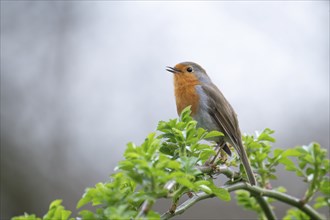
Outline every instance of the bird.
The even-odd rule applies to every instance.
[[[182,62],[177,64],[173,67],[167,65],[166,70],[173,73],[174,81],[174,92],[176,101],[177,113],[180,115],[184,108],[191,106],[191,115],[194,120],[197,121],[197,126],[210,131],[216,130],[221,132],[225,135],[219,137],[215,140],[219,149],[222,148],[227,154],[231,155],[231,152],[227,144],[227,143],[234,147],[239,156],[247,175],[248,180],[251,185],[257,185],[257,183],[253,172],[245,149],[242,142],[241,132],[239,126],[237,115],[232,107],[223,94],[211,80],[207,73],[199,64],[192,62]],[[216,156],[221,151],[219,150]]]

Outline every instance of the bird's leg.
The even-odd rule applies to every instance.
[[[215,149],[216,153],[216,154],[211,161],[210,164],[214,164],[215,161],[218,157],[221,152],[221,150],[223,146],[224,142],[223,144],[217,143],[217,145]]]
[[[225,143],[223,142],[221,143],[217,143],[217,145],[216,145],[214,150],[216,151],[216,155],[212,157],[209,158],[205,163],[206,166],[210,166],[210,165],[212,166],[217,158],[221,152],[221,150]]]

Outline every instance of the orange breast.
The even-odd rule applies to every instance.
[[[198,111],[199,96],[196,91],[195,86],[199,84],[200,84],[198,80],[193,74],[187,73],[177,73],[179,74],[174,74],[174,83],[176,102],[177,107],[177,111],[179,115],[185,107],[191,105],[192,115],[193,115]]]

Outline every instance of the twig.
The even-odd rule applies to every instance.
[[[151,208],[153,204],[154,203],[148,200],[145,200],[141,206],[140,211],[137,216],[137,218],[139,218],[145,216]]]
[[[165,219],[163,220],[169,219],[172,217],[179,215],[183,213],[189,208],[199,201],[209,198],[211,198],[215,196],[214,194],[207,194],[203,192],[200,192],[198,193],[190,199],[187,200],[178,207],[174,213],[169,211],[165,213],[161,216],[161,219]]]
[[[236,179],[240,177],[240,174],[236,172],[235,172],[227,166],[225,165],[218,166],[214,166],[214,167],[206,165],[201,165],[203,166],[197,166],[195,167],[203,173],[204,173],[212,175],[216,175],[223,174],[231,180],[232,180]]]

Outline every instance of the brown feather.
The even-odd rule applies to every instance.
[[[208,101],[209,109],[209,113],[217,124],[221,132],[223,132],[228,139],[227,141],[236,147],[241,141],[241,135],[236,114],[229,102],[228,102],[224,96],[214,84],[208,85],[210,84],[202,84],[202,88],[209,98],[209,103]],[[236,149],[238,152],[240,155],[240,149]]]
[[[208,111],[211,116],[215,122],[218,126],[219,130],[224,133],[225,137],[225,141],[227,141],[232,144],[240,157],[247,174],[249,181],[252,185],[256,185],[256,181],[252,170],[245,150],[242,142],[241,135],[237,118],[237,116],[233,108],[220,91],[214,84],[202,84],[202,88],[209,98],[208,105]]]

